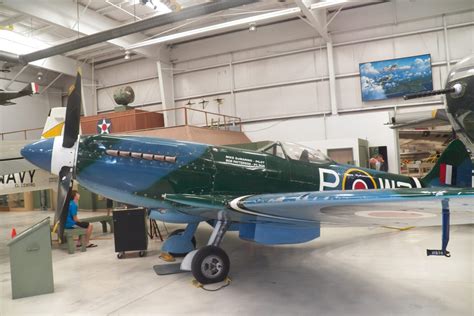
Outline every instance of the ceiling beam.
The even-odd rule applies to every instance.
[[[295,2],[301,10],[304,16],[308,19],[309,23],[324,40],[326,42],[330,41],[327,31],[326,24],[326,9],[319,10],[315,11],[311,10],[311,2],[306,0],[295,0]]]
[[[123,37],[129,35],[136,37],[144,38],[145,36],[134,34],[152,28],[157,27],[223,10],[256,2],[256,0],[220,0],[218,1],[210,2],[200,5],[192,6],[179,11],[152,17],[144,20],[112,28],[79,38],[73,41],[65,43],[46,49],[19,56],[17,56],[17,62],[24,63],[68,52],[73,50],[105,41],[109,41],[113,43],[124,40]],[[57,15],[56,11],[63,12],[59,8],[51,7],[46,8],[38,5],[38,2],[44,2],[46,6],[51,1],[41,0],[37,0],[33,6],[35,9],[39,7],[38,11],[30,11],[40,18],[44,19],[51,15]],[[6,5],[18,10],[28,2],[21,1],[3,0]],[[0,53],[0,60],[8,61],[12,61],[11,56],[6,56]],[[152,56],[154,56],[157,50],[149,48],[143,48],[138,50],[140,54],[144,49],[153,52]],[[88,17],[95,15],[100,20],[105,19],[95,12],[91,11]],[[53,2],[59,5],[70,5],[70,3],[65,1]],[[93,25],[97,25],[100,21],[88,21]],[[30,6],[26,6],[31,10],[34,9]],[[84,22],[82,22],[82,29],[84,29]],[[60,18],[64,21],[64,16]],[[85,21],[83,16],[81,21]],[[73,21],[67,20],[71,23]]]
[[[86,9],[84,13],[80,16],[78,25],[77,22],[77,7],[75,2],[71,1],[36,0],[33,2],[29,1],[7,0],[3,0],[3,5],[22,14],[36,18],[50,24],[62,27],[77,33],[78,27],[80,35],[91,35],[105,30],[114,29],[123,25],[119,22],[104,16],[90,9]],[[126,37],[112,39],[108,41],[120,47],[126,46],[137,41],[144,40],[146,37],[140,34],[133,34]],[[155,56],[152,50],[143,49],[139,53],[149,57]],[[79,11],[82,12],[84,8],[81,4]]]
[[[29,17],[26,15],[21,14],[11,17],[7,18],[7,19],[0,21],[0,25],[2,26],[6,26],[15,24],[23,21],[27,19]]]
[[[6,53],[11,55],[22,54],[41,49],[47,48],[48,45],[31,37],[24,36],[18,33],[2,30],[0,30],[0,47],[6,51]],[[81,64],[78,61],[64,56],[57,55],[51,57],[31,62],[30,65],[52,71],[65,74],[71,76],[76,76],[77,67]],[[84,78],[91,78],[91,68],[89,64],[86,63],[82,65],[83,75]]]

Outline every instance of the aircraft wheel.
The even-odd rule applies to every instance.
[[[183,234],[185,230],[183,229],[177,229],[170,233],[168,237],[170,237],[176,235],[181,235]],[[188,253],[171,253],[169,254],[175,257],[183,257]],[[195,250],[196,247],[196,239],[193,235],[193,237],[191,241],[193,244]]]
[[[230,261],[228,256],[222,248],[210,245],[199,249],[193,257],[191,267],[194,278],[202,284],[208,284],[220,282],[225,280],[229,272],[230,266]]]

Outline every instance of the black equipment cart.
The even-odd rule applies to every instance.
[[[122,259],[126,251],[139,251],[139,256],[142,257],[146,255],[148,243],[148,238],[146,220],[146,209],[140,208],[135,208],[131,209],[121,209],[113,211],[114,232],[115,246],[115,250],[119,259]]]

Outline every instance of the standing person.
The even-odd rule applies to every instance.
[[[371,169],[380,170],[380,166],[381,164],[379,158],[378,160],[378,155],[374,155],[369,161],[370,167]]]
[[[110,216],[110,212],[112,211],[113,207],[113,202],[112,200],[107,198],[106,200],[107,216]]]
[[[87,245],[87,248],[96,247],[98,246],[89,242],[92,232],[93,228],[92,224],[86,222],[82,222],[78,219],[77,215],[78,211],[78,202],[80,198],[80,194],[76,190],[72,190],[71,195],[71,199],[69,203],[68,213],[65,224],[65,228],[70,229],[75,227],[79,227],[87,229],[85,241]],[[79,238],[78,240],[77,248],[81,246]]]
[[[379,154],[377,158],[377,160],[378,160],[380,164],[379,163],[379,168],[378,170],[386,172],[388,171],[387,164],[385,162],[384,158],[382,154]]]

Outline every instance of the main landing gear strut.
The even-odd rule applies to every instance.
[[[427,256],[444,256],[449,257],[451,256],[449,251],[447,251],[447,246],[449,242],[450,226],[450,218],[449,199],[443,199],[442,202],[442,249],[440,250],[427,249]]]
[[[220,282],[226,280],[230,267],[230,262],[229,258],[223,249],[222,250],[219,246],[226,232],[230,226],[231,222],[226,220],[217,220],[211,236],[206,246],[187,254],[181,265],[181,270],[191,270],[195,279],[202,284],[207,284]]]

